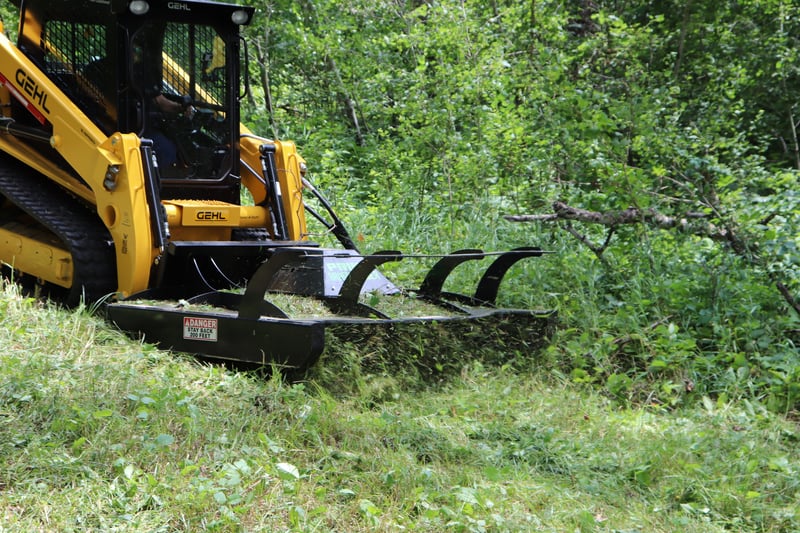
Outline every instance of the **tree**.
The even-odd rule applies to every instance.
[[[340,200],[337,204],[382,213],[389,209],[448,223],[450,229],[480,213],[491,224],[498,211],[518,216],[534,213],[535,225],[526,232],[561,247],[571,260],[538,279],[552,292],[566,291],[560,310],[570,323],[554,348],[562,362],[600,382],[621,372],[666,384],[706,364],[722,377],[705,385],[707,392],[730,386],[748,364],[776,405],[791,405],[798,397],[790,385],[800,372],[788,359],[797,335],[797,319],[785,316],[800,294],[798,156],[796,108],[798,8],[787,0],[712,2],[708,0],[596,0],[569,4],[546,0],[519,3],[506,0],[291,2],[273,1],[268,41],[263,26],[248,29],[248,39],[260,39],[272,97],[274,121],[280,134],[296,134],[317,183]],[[521,234],[499,224],[497,233]],[[559,287],[559,279],[570,279],[569,291]],[[265,120],[257,110],[250,114],[253,120]]]

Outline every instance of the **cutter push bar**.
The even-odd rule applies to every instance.
[[[121,329],[131,332],[146,332],[145,340],[173,350],[196,354],[213,359],[286,367],[303,371],[315,363],[324,349],[325,330],[334,326],[383,326],[390,328],[399,324],[435,321],[445,326],[472,320],[485,322],[493,317],[540,317],[551,312],[495,308],[495,302],[499,287],[507,271],[518,261],[548,253],[538,248],[524,247],[498,253],[472,249],[460,250],[440,257],[416,290],[404,291],[395,287],[377,270],[381,265],[408,257],[397,251],[383,251],[363,256],[354,251],[298,247],[283,247],[272,250],[269,258],[258,266],[242,294],[225,291],[212,291],[197,295],[167,293],[152,289],[107,306],[108,315]],[[360,294],[377,289],[388,294],[401,292],[414,295],[449,312],[433,317],[392,317],[360,301]],[[295,293],[319,298],[331,312],[331,316],[296,320],[268,299],[269,292]],[[467,261],[486,258],[494,257],[471,296],[443,291],[444,283],[456,267]],[[311,277],[321,281],[308,283]]]

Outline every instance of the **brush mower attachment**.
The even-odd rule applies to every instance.
[[[468,337],[476,341],[499,341],[503,348],[514,350],[534,349],[542,344],[553,330],[555,312],[496,308],[495,300],[504,275],[519,260],[545,254],[540,248],[520,248],[501,253],[489,253],[478,250],[461,250],[441,257],[428,273],[417,290],[402,290],[390,282],[378,269],[383,264],[408,257],[397,251],[385,251],[363,256],[352,250],[289,247],[274,249],[268,259],[259,266],[243,291],[213,291],[196,295],[179,294],[172,290],[151,289],[107,306],[108,317],[123,330],[144,335],[144,340],[177,351],[192,353],[213,360],[278,367],[303,372],[316,362],[323,351],[327,334],[359,345],[378,343],[384,348],[393,346],[393,339],[407,331],[414,331],[428,339],[441,334],[460,339]],[[472,296],[443,291],[444,283],[455,268],[465,261],[494,257]],[[424,313],[413,316],[392,316],[374,304],[391,298],[410,299],[425,303]],[[277,302],[288,296],[313,300],[320,307],[307,316],[293,316]]]

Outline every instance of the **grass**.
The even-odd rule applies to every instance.
[[[389,371],[372,374],[352,368],[360,359],[347,344],[327,353],[306,382],[291,384],[272,378],[210,366],[130,340],[85,311],[65,312],[22,297],[7,286],[0,296],[3,325],[0,342],[0,531],[648,531],[792,531],[800,528],[800,461],[796,453],[800,431],[795,421],[771,414],[754,402],[703,401],[671,412],[654,406],[624,407],[594,389],[575,385],[525,359],[485,366],[463,354],[461,370],[445,381],[409,389]]]

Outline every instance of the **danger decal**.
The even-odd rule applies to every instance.
[[[218,319],[190,317],[183,317],[183,338],[189,340],[196,340],[213,342],[217,342],[218,338]]]

